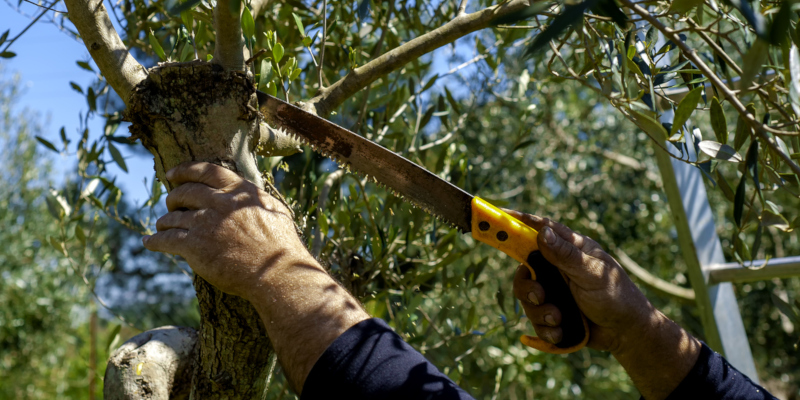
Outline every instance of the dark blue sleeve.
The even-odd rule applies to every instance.
[[[315,364],[304,383],[301,400],[328,399],[334,398],[387,400],[394,399],[415,399],[460,400],[473,399],[418,352],[406,343],[381,319],[368,319],[350,328],[332,343]]]
[[[762,387],[754,383],[747,377],[730,365],[722,356],[710,349],[707,345],[703,344],[700,355],[694,367],[674,391],[668,396],[667,400],[705,399],[734,400],[748,400],[777,399]]]

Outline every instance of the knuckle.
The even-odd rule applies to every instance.
[[[581,258],[580,250],[576,247],[570,245],[566,243],[562,243],[562,247],[567,247],[564,249],[568,259],[574,261],[580,260]]]

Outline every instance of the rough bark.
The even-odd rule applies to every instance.
[[[191,374],[197,337],[197,331],[191,328],[168,326],[148,331],[133,337],[113,352],[109,360],[104,379],[104,399],[109,400],[124,400],[145,399],[149,400],[186,399],[190,393]]]
[[[264,187],[264,181],[257,168],[255,151],[260,135],[257,100],[251,78],[244,72],[224,70],[220,65],[197,61],[187,63],[163,64],[151,70],[147,79],[135,88],[126,117],[132,123],[130,130],[134,139],[140,139],[142,143],[154,156],[156,175],[170,191],[174,188],[165,180],[165,172],[178,164],[188,161],[207,161],[230,168],[260,187]],[[262,397],[268,373],[268,362],[271,347],[260,319],[253,306],[243,299],[223,293],[198,276],[194,280],[200,307],[201,323],[192,382],[192,399],[253,399]]]

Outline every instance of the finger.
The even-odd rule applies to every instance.
[[[566,226],[558,222],[545,218],[544,218],[542,222],[544,226],[548,226],[558,235],[562,238],[575,246],[585,252],[589,251],[591,249],[600,247],[595,241],[588,237],[575,232]]]
[[[545,292],[542,286],[536,281],[532,280],[530,272],[526,266],[521,264],[517,269],[513,282],[513,288],[515,297],[524,303],[526,302],[535,305],[543,304],[545,300]]]
[[[558,327],[550,327],[545,325],[541,325],[533,324],[534,330],[537,336],[551,343],[556,344],[562,340],[563,336],[563,332],[562,328]]]
[[[202,183],[213,188],[219,189],[236,184],[240,183],[244,180],[231,170],[217,165],[205,162],[186,162],[168,171],[166,175],[168,180],[173,184],[177,186],[187,182],[193,182]]]
[[[583,272],[585,273],[585,268],[590,262],[590,257],[582,252],[580,248],[575,245],[573,241],[566,240],[561,236],[555,233],[551,227],[545,226],[537,238],[539,249],[545,258],[557,267],[569,277],[573,279]]]
[[[165,231],[156,233],[156,234],[142,237],[142,241],[145,248],[151,251],[160,252],[176,255],[183,255],[185,251],[188,237],[188,231],[183,229],[170,229]]]
[[[156,224],[156,228],[159,232],[171,229],[177,229],[190,230],[195,224],[197,219],[201,217],[205,210],[192,210],[184,211],[176,210],[166,214],[157,220]]]
[[[602,248],[593,240],[583,235],[578,234],[562,224],[547,218],[543,218],[535,215],[524,213],[514,210],[503,209],[508,213],[522,222],[540,232],[546,225],[551,228],[564,239],[570,241],[578,247],[586,252],[590,250],[594,251],[598,249],[602,252]]]
[[[544,225],[545,218],[540,217],[538,216],[509,209],[501,209],[515,218],[538,231],[542,229]]]
[[[182,209],[194,210],[210,208],[215,206],[214,197],[219,191],[201,183],[188,182],[178,187],[170,192],[166,199],[166,204],[169,212]]]
[[[554,305],[548,304],[537,306],[527,303],[521,302],[526,315],[531,322],[537,335],[543,339],[554,344],[560,342],[563,336],[563,330],[559,325],[561,322],[561,315],[559,310]]]
[[[552,327],[559,327],[562,321],[562,315],[559,309],[555,305],[549,304],[545,304],[538,306],[522,303],[527,317],[534,325],[538,325]]]

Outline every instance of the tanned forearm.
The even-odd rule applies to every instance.
[[[331,343],[349,328],[370,317],[353,297],[332,278],[303,247],[295,252],[296,256],[289,256],[269,268],[260,281],[260,287],[250,299],[261,316],[279,359],[292,388],[299,394],[302,390],[305,380],[315,363]]]
[[[629,330],[639,337],[622,338],[620,347],[612,350],[612,354],[625,369],[644,398],[648,400],[657,400],[664,399],[679,385],[696,363],[701,349],[701,343],[687,332],[659,311],[654,309],[649,321],[644,321],[640,329]]]
[[[156,234],[142,238],[147,249],[183,256],[195,272],[224,292],[245,298],[255,306],[263,322],[287,377],[298,395],[311,369],[330,344],[350,327],[369,317],[354,298],[336,283],[310,254],[296,233],[290,212],[285,206],[268,194],[229,170],[209,163],[195,162],[182,164],[167,173],[167,177],[174,186],[166,201],[169,212],[158,220]]]

